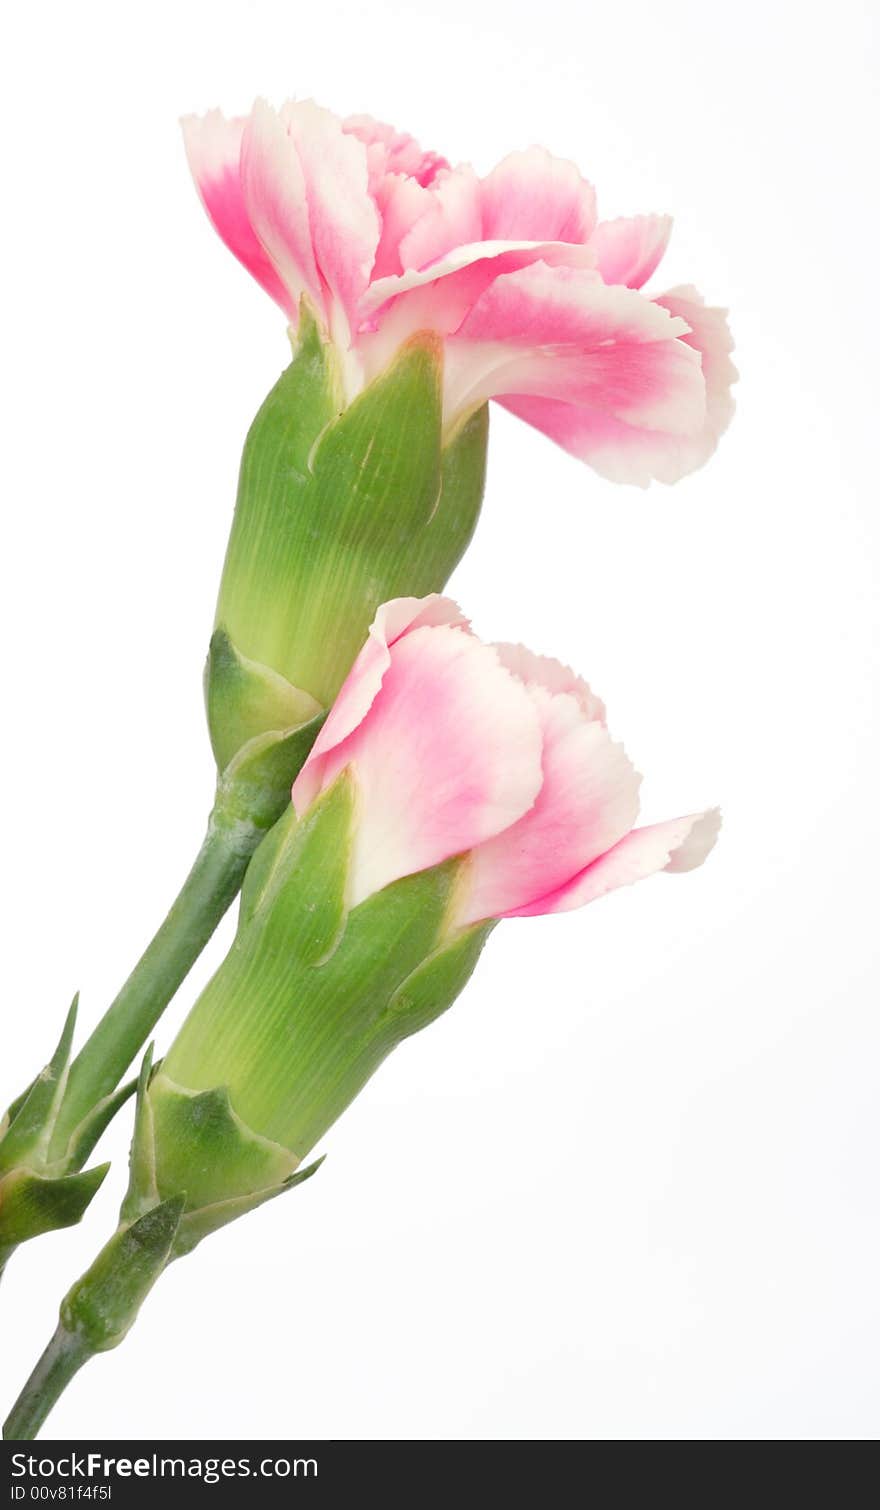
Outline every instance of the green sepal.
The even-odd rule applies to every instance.
[[[118,1345],[131,1327],[146,1296],[169,1261],[184,1205],[182,1194],[155,1206],[130,1225],[121,1227],[105,1246],[90,1268],[74,1285],[61,1304],[61,1323],[67,1332],[82,1339],[92,1351],[105,1351]]]
[[[59,1177],[50,1177],[21,1169],[13,1170],[0,1180],[0,1269],[18,1245],[32,1238],[54,1230],[72,1226],[79,1222],[109,1170],[109,1162],[86,1171]]]
[[[454,859],[405,877],[376,892],[350,912],[342,944],[326,970],[328,986],[339,994],[347,983],[348,994],[364,1002],[359,1014],[361,1028],[373,1031],[386,1022],[387,1005],[401,985],[434,949],[459,878],[460,861]]]
[[[289,805],[291,788],[308,755],[326,716],[323,710],[303,724],[288,730],[264,733],[249,740],[236,754],[220,777],[216,791],[214,812],[216,822],[239,823],[266,833]]]
[[[232,1195],[250,1196],[279,1186],[295,1172],[296,1161],[287,1150],[251,1132],[234,1112],[225,1086],[193,1093],[173,1083],[160,1073],[153,1080],[148,1097],[153,1115],[153,1135],[162,1155],[155,1168],[160,1200],[185,1189],[188,1209],[194,1211],[226,1200]]]
[[[479,517],[486,481],[489,426],[489,405],[484,405],[458,425],[444,441],[441,457],[440,486],[436,507],[414,547],[409,567],[411,586],[404,582],[405,570],[397,580],[393,595],[418,595],[442,590],[472,539]]]
[[[408,1036],[427,1026],[451,1006],[469,980],[488,937],[495,925],[494,920],[461,931],[432,952],[402,983],[391,997],[388,1008],[389,1022],[395,1025],[402,1036]]]
[[[364,639],[379,603],[402,594],[422,595],[442,588],[463,552],[478,517],[485,477],[487,406],[442,438],[442,343],[431,333],[418,333],[402,346],[385,369],[344,408],[334,354],[309,324],[292,360],[256,415],[245,444],[235,514],[221,583],[216,622],[244,658],[270,669],[326,706],[330,704]]]
[[[184,1204],[169,1258],[179,1257],[191,1252],[205,1236],[311,1176],[322,1160],[299,1171],[295,1157],[287,1150],[252,1132],[233,1110],[225,1086],[195,1093],[173,1083],[158,1069],[152,1070],[152,1052],[147,1050],[139,1078],[135,1133],[131,1149],[129,1187],[119,1215],[123,1226],[138,1220],[158,1205],[184,1192]]]
[[[320,706],[310,694],[295,687],[276,671],[243,655],[236,647],[225,629],[219,625],[211,638],[205,670],[205,700],[211,742],[219,772],[224,772],[238,752],[254,738],[269,733],[281,734],[306,724],[321,711]]]
[[[314,803],[303,820],[299,820],[291,804],[257,851],[247,872],[243,888],[237,945],[245,948],[253,931],[260,929],[260,949],[286,949],[292,958],[306,964],[318,964],[332,952],[345,925],[347,884],[350,861],[355,798],[351,777],[344,771],[331,788]]]
[[[300,821],[291,807],[261,844],[245,879],[238,932],[230,953],[197,1002],[165,1060],[165,1075],[178,1085],[197,1091],[225,1085],[236,1113],[253,1130],[302,1158],[355,1096],[397,1042],[448,1005],[472,969],[487,929],[469,930],[438,952],[461,873],[462,860],[454,859],[393,882],[350,910],[347,901],[356,796],[351,776],[345,770]]]
[[[303,1169],[297,1170],[277,1185],[254,1193],[249,1196],[232,1197],[193,1211],[185,1211],[174,1241],[173,1257],[177,1258],[185,1256],[194,1250],[203,1239],[233,1221],[303,1183],[314,1175],[324,1161],[323,1155]]]

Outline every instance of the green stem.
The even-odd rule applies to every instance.
[[[264,831],[248,821],[226,817],[213,810],[203,844],[174,904],[147,949],[71,1066],[64,1097],[53,1136],[50,1157],[63,1157],[73,1131],[103,1098],[111,1094],[198,957],[240,889],[246,867]]]
[[[4,1440],[33,1440],[49,1413],[70,1381],[94,1351],[84,1339],[69,1332],[60,1324],[42,1355],[4,1424],[3,1433]]]
[[[170,1259],[185,1202],[184,1196],[177,1196],[153,1206],[132,1224],[121,1225],[61,1303],[60,1324],[26,1383],[3,1428],[4,1439],[33,1440],[69,1382],[90,1357],[119,1345],[132,1325],[143,1302]]]

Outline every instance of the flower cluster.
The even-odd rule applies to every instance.
[[[715,809],[637,828],[640,778],[608,731],[603,704],[568,666],[514,644],[484,644],[443,589],[476,527],[484,489],[489,400],[496,400],[613,481],[673,482],[706,461],[732,414],[730,340],[724,316],[689,287],[644,293],[670,237],[667,215],[599,221],[593,189],[574,165],[536,147],[508,156],[483,179],[365,116],[341,120],[308,101],[274,110],[259,101],[247,118],[227,120],[218,111],[183,123],[190,164],[207,212],[224,241],[287,315],[293,358],[261,406],[248,432],[205,675],[207,718],[219,777],[205,841],[167,918],[80,1053],[72,1058],[76,1003],[53,1056],[0,1121],[0,1269],[22,1242],[80,1219],[108,1169],[82,1166],[133,1088],[119,1083],[234,897],[242,892],[235,940],[158,1065],[148,1048],[138,1078],[129,1183],[116,1232],[62,1302],[59,1327],[4,1426],[6,1437],[33,1437],[60,1392],[88,1358],[121,1342],[162,1270],[220,1227],[307,1179],[319,1165],[301,1163],[401,1040],[431,1024],[457,1000],[498,920],[569,911],[657,871],[689,871],[712,849],[721,822]]]

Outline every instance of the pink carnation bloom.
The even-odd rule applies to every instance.
[[[723,311],[706,305],[692,286],[649,297],[639,292],[662,258],[672,222],[662,214],[597,222],[594,190],[574,165],[537,147],[509,155],[481,180],[469,165],[453,166],[367,116],[341,120],[311,101],[286,104],[279,112],[259,100],[248,117],[228,120],[218,111],[183,121],[189,163],[207,212],[223,240],[295,324],[301,298],[310,300],[340,351],[348,400],[384,367],[407,336],[431,329],[444,339],[444,418],[448,427],[493,397],[610,479],[645,485],[653,478],[672,483],[707,460],[731,417],[732,345]]]
[[[637,829],[639,778],[623,750],[607,733],[603,706],[582,681],[559,662],[532,654],[522,646],[486,645],[473,635],[453,601],[438,595],[401,599],[383,605],[293,788],[293,804],[300,818],[345,769],[356,784],[356,813],[349,900],[352,907],[390,883],[456,856],[467,856],[450,926],[459,927],[498,917],[532,915],[573,909],[658,870],[686,871],[700,864],[714,844],[721,820],[716,809]]]

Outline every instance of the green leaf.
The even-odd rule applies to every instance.
[[[43,1164],[65,1085],[78,1009],[78,993],[74,998],[67,1015],[60,1039],[51,1060],[37,1077],[24,1097],[14,1104],[12,1116],[0,1142],[0,1174],[29,1162],[38,1165]]]
[[[110,1095],[103,1098],[83,1120],[71,1135],[65,1162],[69,1170],[77,1170],[81,1168],[105,1130],[116,1114],[136,1090],[137,1080],[131,1080]]]
[[[152,1107],[148,1094],[153,1071],[153,1044],[145,1052],[138,1075],[134,1130],[129,1159],[129,1184],[120,1212],[122,1222],[131,1222],[143,1215],[159,1201],[159,1195],[155,1163],[156,1156]]]
[[[258,1192],[251,1196],[228,1199],[195,1211],[187,1211],[182,1218],[174,1244],[173,1257],[184,1256],[193,1250],[204,1238],[222,1227],[311,1178],[324,1161],[322,1156],[304,1169],[298,1170],[276,1187]]]
[[[109,1171],[109,1162],[83,1172],[55,1178],[33,1173],[24,1169],[14,1171],[0,1180],[0,1267],[17,1245],[38,1235],[77,1224]]]

